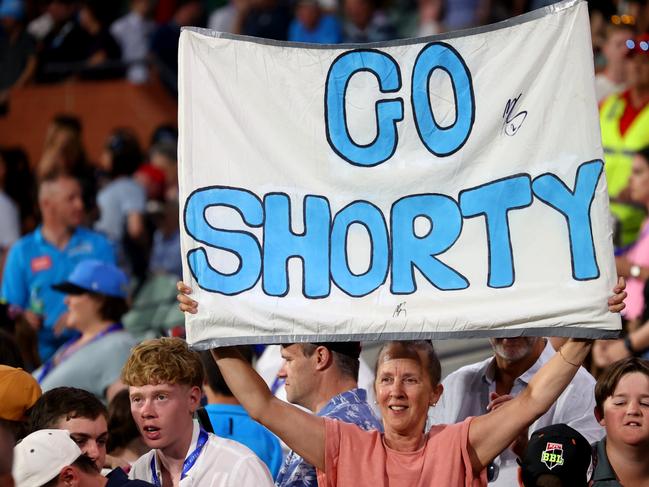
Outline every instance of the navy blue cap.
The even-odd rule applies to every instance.
[[[574,487],[588,487],[587,474],[591,461],[591,448],[587,440],[576,430],[565,424],[556,424],[539,429],[531,435],[526,451],[520,460],[522,481],[525,487],[532,487],[537,485],[537,479],[542,476],[554,477],[555,481],[561,481],[560,485]]]
[[[126,298],[128,290],[128,279],[125,273],[115,265],[95,260],[85,260],[77,264],[67,281],[53,285],[52,288],[67,294],[76,294],[91,293],[108,296],[122,298]]]

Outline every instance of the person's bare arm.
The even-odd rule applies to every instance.
[[[625,256],[617,256],[616,259],[616,268],[618,275],[626,278],[631,277],[631,268],[634,264]],[[649,268],[644,266],[638,266],[640,272],[636,279],[646,282],[649,278]]]
[[[539,417],[547,411],[569,384],[590,350],[592,341],[588,341],[571,339],[537,372],[528,385],[517,397],[503,404],[488,414],[477,417],[472,421],[469,431],[469,444],[473,469],[477,472],[484,468],[516,439],[520,432],[531,425]],[[615,295],[608,299],[609,312],[620,312],[624,307],[623,301],[626,296],[624,279],[620,278],[613,291]]]
[[[218,366],[228,386],[234,395],[253,419],[264,425],[281,438],[288,446],[321,471],[325,469],[325,426],[324,419],[301,410],[294,406],[274,397],[263,380],[236,349],[228,347],[212,349],[212,355]]]
[[[127,215],[127,232],[130,238],[136,241],[142,241],[144,237],[145,232],[145,228],[144,217],[142,213],[136,212],[132,212]]]
[[[591,341],[569,340],[555,356],[538,371],[523,391],[515,398],[489,413],[475,418],[470,425],[469,434],[469,443],[472,454],[472,465],[475,472],[480,471],[515,440],[521,431],[527,428],[539,417],[546,412],[557,399],[573,378],[590,349]]]
[[[231,391],[252,418],[264,425],[276,434],[292,449],[317,468],[324,471],[325,459],[325,428],[324,419],[301,410],[274,397],[263,380],[235,348],[224,347],[211,350],[211,353]],[[176,285],[179,292],[177,298],[181,311],[196,314],[199,304],[188,296],[193,291],[181,281]]]
[[[629,335],[632,347],[634,351],[641,351],[649,348],[649,322],[646,322],[636,330]]]
[[[596,365],[603,368],[615,362],[631,356],[632,354],[624,340],[598,340],[593,352],[593,357]],[[641,352],[649,348],[649,322],[646,322],[637,329],[628,335],[628,340],[634,353]]]
[[[520,431],[517,437],[508,447],[509,449],[519,457],[522,457],[524,452],[527,447],[528,442],[529,428],[525,428]],[[490,402],[487,406],[487,411],[494,411],[501,407],[509,401],[513,400],[515,396],[508,394],[499,395],[495,392],[490,392]]]
[[[555,351],[558,351],[568,340],[568,338],[564,337],[549,337],[549,340],[551,344]]]

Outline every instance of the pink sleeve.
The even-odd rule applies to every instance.
[[[461,443],[462,457],[464,465],[466,478],[465,479],[465,485],[474,487],[483,486],[487,486],[487,473],[486,469],[483,469],[478,476],[475,476],[473,471],[469,449],[470,447],[468,439],[470,425],[474,417],[469,417],[461,423]]]
[[[340,429],[339,422],[328,418],[324,418],[325,422],[325,473],[317,468],[318,487],[335,487],[337,480],[338,457],[340,448]]]
[[[641,236],[627,253],[626,255],[629,260],[630,261],[637,264],[641,266],[649,266],[649,234],[644,233],[649,231],[648,223],[643,226],[643,227]]]

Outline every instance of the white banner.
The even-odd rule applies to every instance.
[[[244,343],[433,338],[469,336],[558,335],[592,337],[609,335],[620,327],[619,316],[608,313],[606,302],[616,279],[593,75],[593,64],[586,2],[571,0],[492,26],[434,37],[366,45],[311,46],[240,37],[199,29],[183,29],[180,44],[179,166],[184,279],[193,287],[200,313],[187,319],[188,340],[199,347]]]

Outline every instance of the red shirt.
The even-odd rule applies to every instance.
[[[649,101],[649,99],[647,100],[637,109],[633,107],[631,100],[630,90],[626,90],[621,94],[621,98],[625,101],[625,109],[623,114],[620,120],[619,125],[620,133],[623,137],[625,133],[629,128],[635,119],[643,110]]]

